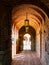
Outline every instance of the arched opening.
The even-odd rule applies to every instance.
[[[23,51],[23,43],[26,44],[24,42],[26,42],[27,40],[26,34],[30,36],[30,44],[32,45],[30,46],[31,48],[30,49],[32,52],[36,50],[36,31],[31,26],[29,26],[29,31],[27,33],[25,29],[25,26],[21,27],[21,29],[19,30],[19,39],[20,39],[20,42],[19,42],[19,50],[20,52]],[[23,41],[26,40],[26,41]],[[25,39],[26,38],[26,39]],[[28,44],[29,44],[29,43]],[[27,46],[26,47],[27,47]],[[29,49],[28,50],[29,50]]]
[[[19,49],[17,48],[17,50],[21,51],[23,48],[22,47],[23,44],[22,44],[23,42],[22,41],[23,41],[23,36],[25,33],[24,33],[25,32],[25,28],[21,31],[21,34],[20,34],[20,29],[22,29],[22,27],[24,27],[24,21],[26,19],[26,12],[28,12],[28,20],[29,20],[29,26],[32,26],[29,28],[30,31],[28,33],[30,33],[32,37],[32,39],[34,40],[34,42],[32,41],[32,43],[33,45],[30,45],[33,46],[31,47],[32,49],[31,49],[33,51],[36,50],[39,55],[40,58],[40,33],[39,32],[41,27],[41,23],[43,19],[42,17],[38,12],[36,12],[36,10],[33,9],[37,7],[33,5],[30,5],[30,4],[23,4],[23,6],[22,5],[20,7],[19,6],[17,11],[13,10],[13,12],[12,12],[12,22],[13,22],[13,26],[12,26],[14,30],[14,34],[15,36],[14,37],[15,37],[15,43],[14,44],[16,44],[14,48],[15,49],[15,54],[14,55],[16,55],[16,54],[18,51],[16,51],[16,46],[17,46],[17,43],[16,43],[17,39],[19,39],[19,38],[22,40],[22,41],[21,40],[19,45]],[[19,37],[22,36],[22,38]],[[23,10],[23,8],[25,9]],[[23,11],[23,12],[20,12]],[[18,31],[18,32],[15,32]],[[34,7],[32,8],[32,7]],[[27,9],[29,9],[27,10]],[[31,11],[29,12],[29,11]],[[33,12],[35,12],[33,13]],[[20,13],[18,14],[18,13]],[[20,16],[22,16],[20,17]],[[34,28],[32,29],[32,28]],[[23,33],[22,32],[23,31]],[[16,35],[16,34],[18,34]],[[19,17],[18,16],[19,16]],[[18,17],[18,18],[17,17]],[[33,31],[34,30],[34,31]],[[13,34],[13,33],[12,33]],[[22,34],[23,34],[23,35]],[[39,36],[38,35],[39,35]],[[13,46],[14,46],[14,45]],[[14,52],[13,53],[14,53]]]
[[[15,38],[15,42],[14,42],[15,46],[13,44],[14,48],[13,49],[16,49],[14,50],[16,52],[13,54],[13,57],[14,57],[14,55],[16,55],[18,53],[22,52],[23,50],[31,50],[32,52],[35,51],[38,54],[39,58],[41,58],[43,60],[44,59],[45,62],[45,42],[44,42],[44,30],[45,28],[44,27],[45,27],[45,24],[44,23],[45,23],[45,16],[47,18],[47,16],[44,11],[38,7],[34,5],[31,5],[31,4],[22,4],[21,6],[19,6],[16,8],[13,9],[13,11],[12,11],[12,28],[14,30],[14,38]],[[28,33],[25,32],[24,21],[26,17],[26,12],[28,12],[29,26],[31,27],[29,29],[30,31]],[[30,42],[30,47],[28,46],[28,48],[25,48],[25,46],[23,44],[25,44],[24,42],[26,42],[27,39],[25,41],[22,40],[27,37],[24,36],[25,34],[30,34],[31,35],[31,42]],[[13,32],[12,32],[12,35],[13,35]],[[18,46],[17,46],[18,43]],[[32,40],[32,39],[34,39]],[[17,32],[16,31],[17,31]],[[27,43],[26,43],[27,44]]]
[[[30,34],[26,34],[24,35],[23,46],[23,50],[27,51],[25,50],[31,50],[31,39],[30,41],[31,35]]]

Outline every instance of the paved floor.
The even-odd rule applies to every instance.
[[[34,53],[30,52],[23,52],[19,54],[16,54],[15,58],[13,58],[12,65],[45,65],[43,64],[42,63],[37,54],[38,53],[32,52]]]

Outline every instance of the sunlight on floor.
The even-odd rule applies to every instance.
[[[12,65],[44,65],[38,56],[39,55],[35,52],[30,52],[32,51],[25,52],[23,51],[22,53],[18,54],[15,55],[15,58],[13,58]]]

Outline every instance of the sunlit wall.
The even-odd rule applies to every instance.
[[[17,29],[13,27],[12,30],[12,38],[11,36],[12,42],[12,57],[13,59],[16,54],[16,41],[18,38],[18,30]]]

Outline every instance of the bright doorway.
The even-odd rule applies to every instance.
[[[31,39],[30,41],[31,35],[30,34],[26,34],[24,35],[23,46],[23,50],[31,50]]]

